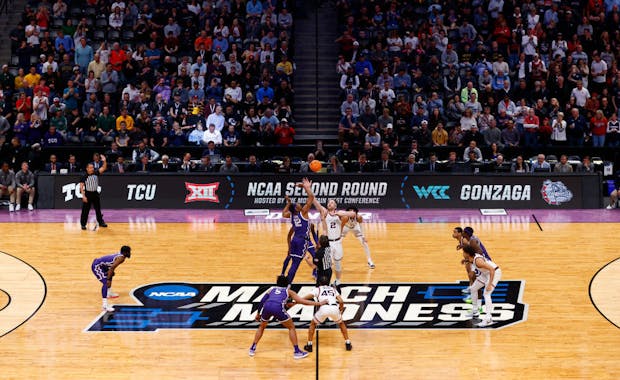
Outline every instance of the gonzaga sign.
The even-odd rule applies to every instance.
[[[90,331],[156,331],[160,329],[254,329],[258,324],[255,319],[260,300],[273,284],[158,283],[141,286],[131,292],[138,305],[115,305],[115,312],[102,314],[85,330]],[[349,284],[340,286],[340,292],[345,304],[343,317],[349,328],[400,329],[464,329],[475,328],[467,314],[472,306],[462,301],[461,290],[467,286],[466,282],[454,283],[404,283],[382,284]],[[503,328],[526,320],[528,307],[522,300],[525,284],[521,281],[500,281],[493,293],[493,328]],[[314,307],[296,304],[287,311],[298,328],[307,328],[314,314]],[[302,296],[309,293],[314,287],[310,285],[298,284],[291,287]],[[326,327],[337,328],[332,323]]]
[[[311,175],[313,192],[321,203],[333,198],[340,206],[355,206],[365,209],[406,208],[486,208],[527,209],[564,208],[573,209],[602,207],[601,179],[599,174],[563,174],[503,175],[483,174],[473,175],[420,173],[412,175],[386,174]],[[197,208],[208,209],[241,209],[264,208],[277,209],[283,207],[287,194],[295,202],[305,202],[306,193],[294,185],[301,180],[302,175],[219,175],[199,174],[185,175],[180,173],[139,175],[105,173],[100,179],[102,201],[106,208],[152,208],[175,209]],[[80,177],[75,175],[51,175],[41,174],[38,179],[39,195],[38,208],[81,208],[81,202],[78,183]]]

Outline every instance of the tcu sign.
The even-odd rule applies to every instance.
[[[62,187],[62,191],[64,195],[64,202],[68,202],[74,199],[74,198],[78,198],[81,199],[82,195],[80,191],[80,184],[78,183],[70,183],[63,186]],[[98,186],[97,191],[97,192],[101,193],[101,186]]]
[[[145,200],[150,201],[155,198],[157,185],[155,184],[127,184],[127,200],[135,200],[140,201]]]

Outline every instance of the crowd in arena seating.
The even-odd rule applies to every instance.
[[[618,117],[620,102],[620,72],[617,65],[620,49],[620,0],[561,1],[553,0],[465,0],[459,1],[427,0],[374,2],[366,0],[338,0],[339,36],[336,41],[340,47],[336,68],[340,76],[341,102],[341,118],[338,125],[339,141],[344,150],[352,149],[360,158],[358,162],[375,160],[373,169],[384,168],[378,160],[385,155],[398,161],[420,161],[419,149],[429,152],[435,147],[448,147],[452,155],[468,146],[461,163],[486,161],[489,166],[500,156],[514,159],[513,167],[524,148],[544,153],[550,147],[580,147],[584,156],[595,147],[620,147],[620,124]],[[569,171],[562,158],[553,157],[558,171]],[[588,171],[589,159],[573,168]],[[476,165],[460,165],[467,171],[477,169]],[[535,161],[528,170],[542,169]],[[422,157],[427,168],[429,157]]]
[[[144,155],[151,164],[160,157],[140,152],[136,158],[130,152],[140,151],[143,144],[151,153],[167,147],[202,146],[207,152],[229,146],[291,145],[294,137],[293,42],[293,3],[286,0],[157,1],[147,2],[100,0],[56,0],[28,3],[18,26],[9,35],[13,55],[11,63],[3,65],[0,75],[0,159],[9,161],[14,170],[18,170],[22,160],[29,161],[43,148],[77,145],[108,146],[114,143],[138,168]],[[182,161],[182,157],[171,157],[175,161]]]

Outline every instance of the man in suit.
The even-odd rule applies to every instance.
[[[143,173],[147,173],[151,171],[151,164],[147,155],[143,155],[140,159],[141,160],[137,163],[135,168],[136,172]]]
[[[82,171],[80,166],[76,159],[75,155],[71,154],[69,156],[68,162],[65,166],[67,169],[68,173],[78,173]]]
[[[124,157],[123,156],[119,156],[116,158],[116,162],[112,165],[112,173],[117,173],[122,174],[128,172],[126,171],[130,171],[128,166],[125,162]]]
[[[62,164],[57,162],[57,158],[55,154],[52,154],[48,163],[45,164],[44,171],[48,173],[54,174],[58,174],[60,170],[60,169],[64,168]]]
[[[430,153],[428,163],[426,164],[425,171],[431,172],[435,172],[439,171],[439,167],[437,161],[437,157],[435,153]]]
[[[215,172],[215,167],[211,161],[211,156],[207,155],[201,158],[201,162],[199,166],[198,167],[198,171],[203,172]]]
[[[177,170],[177,165],[174,163],[170,163],[170,160],[168,155],[162,155],[162,162],[155,165],[154,170],[158,172],[176,172]]]
[[[261,171],[261,167],[259,163],[258,164],[257,159],[255,155],[250,155],[248,159],[248,164],[246,168],[245,167],[245,172],[258,173],[262,172]]]
[[[408,173],[413,173],[417,171],[415,166],[416,156],[412,153],[408,155],[406,163],[403,164],[401,171]]]
[[[358,173],[362,173],[373,172],[374,170],[371,163],[369,162],[368,161],[366,155],[362,153],[362,154],[359,155],[358,162],[357,166],[355,171]]]
[[[394,172],[395,170],[395,166],[393,161],[389,159],[389,153],[386,151],[382,151],[381,155],[381,159],[377,162],[376,167],[377,171],[380,172]]]

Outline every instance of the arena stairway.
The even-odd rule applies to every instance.
[[[330,2],[308,1],[302,3],[296,15],[295,36],[295,52],[296,70],[294,75],[295,105],[294,111],[296,135],[295,142],[301,144],[313,144],[318,138],[327,143],[334,143],[337,139],[337,127],[339,119],[339,89],[338,85],[339,79],[335,71],[335,64],[337,60],[337,47],[334,41],[337,37],[337,13],[334,5]]]

